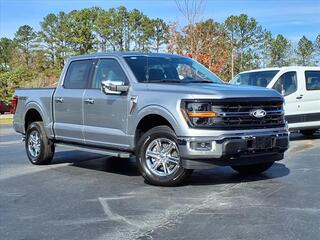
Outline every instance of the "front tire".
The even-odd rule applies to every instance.
[[[25,146],[28,158],[32,164],[39,165],[43,165],[50,164],[51,161],[53,157],[55,149],[53,142],[49,140],[47,136],[42,122],[33,122],[28,126],[26,134]]]
[[[167,126],[158,126],[151,129],[144,134],[142,136],[138,141],[136,154],[138,166],[141,173],[148,183],[155,185],[162,186],[174,186],[179,184],[192,172],[182,167],[177,140],[177,138],[173,130]]]
[[[272,166],[274,162],[266,162],[268,163],[263,163],[251,165],[232,166],[230,167],[234,170],[243,175],[254,175],[259,174],[267,170]]]

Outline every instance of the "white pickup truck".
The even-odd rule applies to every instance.
[[[267,68],[242,72],[233,78],[230,83],[238,85],[251,85],[265,87],[278,90],[284,96],[285,102],[284,108],[285,110],[285,116],[290,130],[300,130],[301,133],[305,135],[313,135],[320,127],[320,67],[312,67],[290,66],[291,67],[273,68]]]

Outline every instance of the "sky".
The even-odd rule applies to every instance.
[[[201,19],[211,18],[218,22],[223,22],[229,15],[237,15],[244,13],[256,19],[263,27],[272,32],[273,35],[282,34],[295,43],[304,35],[313,41],[320,32],[320,0],[205,0],[205,6]],[[22,25],[31,25],[36,31],[40,30],[40,23],[47,14],[62,11],[68,12],[72,10],[88,7],[98,6],[105,9],[122,5],[130,9],[137,8],[145,14],[152,18],[161,18],[167,21],[176,21],[182,26],[186,21],[177,8],[175,0],[93,0],[89,1],[83,0],[0,0],[0,37],[4,37],[13,38],[16,31]]]

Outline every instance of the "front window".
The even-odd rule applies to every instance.
[[[287,72],[280,76],[280,77],[277,81],[273,87],[276,90],[280,93],[285,96],[287,96],[297,91],[297,73],[294,71],[290,71],[292,72]]]
[[[129,57],[125,57],[126,61],[135,75],[135,76],[139,82],[158,83],[214,83],[223,84],[223,81],[219,79],[216,75],[200,64],[192,59],[180,57],[157,57],[135,56],[131,56]]]
[[[241,73],[239,74],[230,81],[231,84],[242,85],[250,85],[254,86],[267,87],[267,86],[274,77],[279,71],[277,70],[269,70],[267,71],[261,71],[253,72]]]
[[[117,82],[127,82],[127,80],[126,76],[118,62],[114,59],[101,59],[97,64],[91,85],[91,88],[96,89],[100,89],[101,87],[101,83],[104,81]]]

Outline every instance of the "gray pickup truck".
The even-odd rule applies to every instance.
[[[168,54],[136,53],[103,53],[79,56],[69,59],[62,72],[60,80],[56,88],[30,89],[16,89],[14,101],[14,129],[24,135],[25,145],[28,158],[34,164],[49,164],[53,157],[57,144],[113,156],[127,158],[135,154],[142,176],[151,184],[166,186],[178,184],[195,169],[204,169],[216,166],[230,166],[241,174],[258,174],[270,168],[274,162],[282,159],[288,147],[288,133],[283,110],[283,97],[274,90],[256,87],[228,85],[199,63],[189,58]]]

